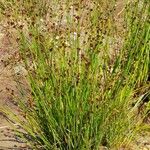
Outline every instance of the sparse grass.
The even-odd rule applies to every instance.
[[[23,122],[21,117],[13,115],[13,117],[21,126],[24,130],[25,134],[18,132],[21,136],[33,149],[60,150],[98,150],[101,145],[110,148],[116,149],[129,143],[140,128],[142,119],[137,119],[137,115],[136,110],[142,101],[142,97],[147,93],[149,86],[147,83],[149,70],[149,33],[148,12],[150,5],[146,0],[128,2],[123,12],[122,32],[118,33],[115,10],[116,1],[102,1],[84,2],[79,0],[75,2],[65,1],[60,2],[56,1],[45,3],[47,1],[36,1],[32,0],[20,1],[17,4],[15,0],[13,2],[6,1],[2,7],[3,15],[7,15],[6,8],[11,9],[12,15],[8,17],[16,21],[12,25],[19,33],[19,40],[20,52],[26,67],[31,90],[31,97],[26,103],[23,99],[19,103],[20,108],[24,115]],[[120,37],[118,50],[115,46]],[[17,25],[19,19],[21,25]],[[19,12],[24,10],[23,15]],[[135,103],[134,107],[131,105]]]

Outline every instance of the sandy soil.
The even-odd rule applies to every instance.
[[[6,150],[10,149],[15,150],[28,149],[24,147],[27,145],[21,142],[20,142],[14,134],[13,129],[9,127],[10,124],[8,119],[7,118],[1,111],[2,108],[8,107],[12,109],[15,113],[19,113],[17,111],[17,102],[15,101],[15,97],[20,95],[19,94],[18,89],[18,85],[16,81],[23,83],[25,86],[26,82],[24,76],[26,75],[25,74],[24,70],[20,67],[21,65],[22,64],[17,62],[19,58],[18,56],[17,47],[15,44],[15,41],[11,41],[9,35],[7,35],[7,33],[2,31],[2,29],[1,28],[0,35],[0,150]]]

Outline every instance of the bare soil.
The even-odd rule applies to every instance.
[[[12,112],[18,113],[17,110],[17,103],[15,100],[15,98],[20,96],[19,94],[17,81],[18,82],[20,82],[24,85],[26,84],[25,77],[24,79],[25,74],[24,70],[22,70],[17,66],[22,64],[19,62],[20,63],[14,62],[19,60],[17,48],[15,44],[15,41],[11,41],[11,39],[7,33],[1,30],[0,33],[0,150],[6,150],[10,149],[15,150],[19,150],[23,149],[23,150],[27,149],[25,143],[23,143],[17,139],[17,135],[16,137],[13,130],[10,126],[10,121],[1,111],[4,107],[6,110],[8,106],[10,108],[14,111]]]

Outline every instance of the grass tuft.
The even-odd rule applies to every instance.
[[[20,108],[24,116],[24,120],[22,117],[14,115],[14,119],[18,122],[25,132],[23,133],[18,131],[18,133],[33,149],[54,150],[98,150],[100,146],[104,146],[117,149],[128,144],[140,129],[142,121],[142,118],[137,119],[137,110],[143,99],[141,95],[147,93],[149,87],[148,83],[150,62],[149,59],[149,33],[148,12],[150,5],[147,0],[136,0],[128,3],[124,6],[120,24],[116,22],[117,14],[116,15],[117,1],[101,1],[85,2],[79,0],[75,2],[69,1],[49,1],[49,3],[44,0],[40,1],[28,0],[15,2],[15,0],[11,2],[6,0],[0,7],[3,15],[7,15],[7,9],[12,10],[11,18],[17,21],[22,17],[22,26],[16,25],[15,27],[19,34],[19,46],[21,55],[27,69],[31,92],[31,97],[28,101],[20,100]],[[10,6],[6,9],[8,2]],[[131,105],[135,103],[134,107]],[[148,106],[146,112],[149,110]]]

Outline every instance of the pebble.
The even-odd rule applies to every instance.
[[[27,70],[20,64],[14,67],[14,73],[17,75],[21,75],[26,76],[27,74]]]

